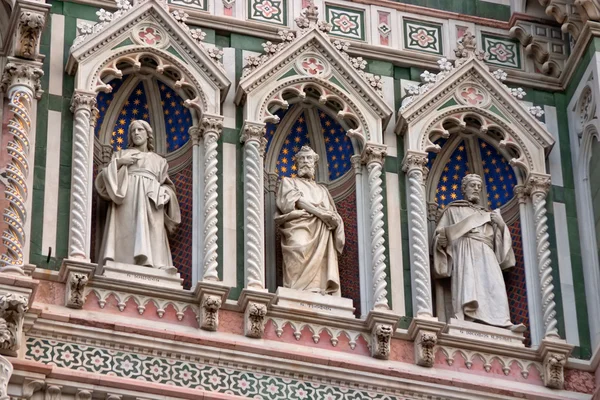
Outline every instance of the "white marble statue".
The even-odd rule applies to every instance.
[[[341,296],[338,263],[338,254],[342,253],[345,241],[343,222],[336,209],[333,199],[325,186],[315,182],[315,167],[320,157],[308,146],[304,146],[296,155],[297,178],[282,177],[276,199],[280,214],[275,219],[281,233],[281,242],[283,258],[283,281],[284,287],[305,291]]]
[[[489,211],[482,206],[482,180],[479,175],[469,174],[463,178],[461,188],[464,199],[452,202],[445,209],[437,226],[434,236],[434,271],[437,278],[451,278],[452,305],[455,319],[478,322],[494,326],[507,328],[520,333],[526,328],[521,324],[515,325],[511,322],[507,294],[502,271],[515,266],[515,259],[509,230],[501,216],[499,210]]]
[[[128,148],[114,153],[110,162],[98,175],[94,185],[102,198],[110,202],[99,259],[99,265],[103,265],[107,260],[168,270],[173,270],[173,263],[168,241],[167,232],[172,232],[181,221],[180,211],[173,183],[168,176],[168,165],[166,160],[154,152],[152,129],[147,122],[140,120],[131,121],[128,133]]]

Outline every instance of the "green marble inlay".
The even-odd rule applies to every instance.
[[[129,38],[127,38],[120,43],[113,47],[111,50],[134,44],[133,41]]]
[[[442,110],[442,109],[450,107],[458,104],[454,98],[451,98],[447,101],[437,109],[437,111]]]
[[[330,79],[330,83],[331,82],[345,90],[346,90],[345,86],[334,76],[333,75]]]
[[[285,78],[298,75],[297,71],[293,68],[287,71],[287,72],[277,79],[279,81],[285,79]]]
[[[506,116],[494,105],[490,105],[492,106],[488,109],[492,112],[498,115],[504,119],[508,120]]]

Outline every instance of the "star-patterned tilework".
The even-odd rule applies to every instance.
[[[111,135],[110,143],[115,151],[127,148],[127,132],[131,121],[141,119],[150,123],[149,107],[147,101],[143,84],[143,82],[139,82],[123,105],[116,122]]]
[[[463,197],[461,190],[461,182],[463,177],[469,173],[469,163],[467,158],[467,154],[465,142],[463,141],[458,145],[445,165],[436,190],[436,196],[434,200],[437,202],[440,208],[444,209],[447,204],[456,200],[461,200]]]
[[[118,91],[127,78],[125,75],[122,79],[113,79],[109,84],[112,88],[112,93],[106,93],[102,92],[98,94],[97,99],[97,106],[99,113],[98,118],[95,129],[95,134],[97,138],[101,131],[102,125],[105,116],[112,102],[115,95]]]
[[[274,136],[276,131],[279,126],[279,124],[271,123],[267,123],[266,126],[266,132],[265,136],[267,140],[266,151],[265,149],[265,154],[268,152]],[[284,109],[280,109],[273,114],[277,116],[278,116],[280,120],[280,124],[282,120],[283,122],[284,117],[289,109],[285,110]]]
[[[488,206],[492,209],[500,207],[508,202],[513,196],[513,190],[517,182],[513,169],[505,158],[492,146],[483,140],[478,140],[485,177],[488,200]]]
[[[307,126],[305,113],[302,113],[297,119],[293,125],[291,131],[289,132],[281,149],[277,161],[275,171],[280,177],[296,177],[295,154],[300,150],[302,146],[311,145]]]
[[[183,146],[189,139],[188,131],[192,124],[192,119],[189,109],[185,107],[183,99],[171,88],[162,82],[158,82],[161,98],[161,105],[163,109],[165,124],[167,152],[174,151]]]
[[[353,153],[352,144],[343,127],[333,118],[324,112],[320,112],[319,117],[321,125],[321,132],[324,138],[327,155],[327,160],[329,180],[333,181],[343,176],[351,167],[351,163],[350,159]]]

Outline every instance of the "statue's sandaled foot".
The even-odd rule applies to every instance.
[[[513,325],[507,328],[511,331],[517,333],[521,333],[525,332],[526,328],[526,326],[525,325],[521,323],[522,324]]]

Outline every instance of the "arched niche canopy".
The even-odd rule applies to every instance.
[[[244,147],[245,205],[245,258],[246,286],[248,290],[263,290],[265,286],[264,274],[265,260],[265,238],[275,240],[264,232],[264,169],[265,165],[264,148],[267,143],[266,124],[279,124],[281,112],[293,112],[300,105],[314,111],[321,110],[332,117],[344,129],[352,144],[357,202],[356,210],[359,227],[361,310],[365,315],[374,310],[388,310],[386,282],[386,267],[383,219],[382,172],[386,153],[382,134],[393,112],[383,99],[381,78],[364,72],[366,62],[360,58],[352,58],[346,52],[349,43],[329,38],[326,33],[330,27],[323,21],[318,21],[316,8],[312,2],[296,21],[300,29],[295,32],[283,30],[280,34],[282,41],[277,44],[266,42],[264,55],[248,57],[243,77],[237,86],[235,102],[244,109],[244,126],[240,134]],[[389,324],[394,326],[397,322],[394,316]]]

